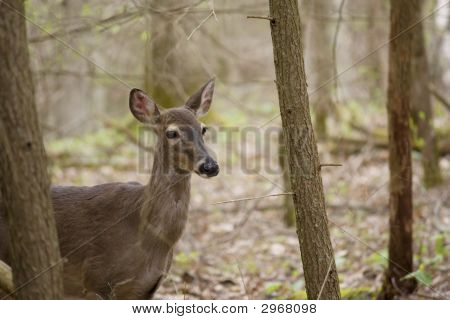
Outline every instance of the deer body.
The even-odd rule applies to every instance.
[[[68,297],[88,298],[147,299],[152,298],[171,266],[173,248],[181,236],[186,224],[190,197],[190,184],[191,172],[196,172],[203,176],[215,176],[218,172],[218,166],[205,149],[201,133],[202,127],[195,118],[202,107],[209,108],[214,83],[210,81],[183,106],[160,113],[158,108],[142,91],[134,89],[130,95],[130,107],[132,112],[140,121],[157,123],[156,130],[158,138],[150,181],[144,186],[136,182],[124,183],[112,183],[88,187],[52,187],[52,197],[57,226],[61,255],[64,259],[64,270],[65,292]],[[0,259],[9,264],[12,256],[8,251],[9,237],[4,215],[0,212]],[[191,106],[189,101],[197,103]]]

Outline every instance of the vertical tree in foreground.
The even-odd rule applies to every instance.
[[[414,134],[414,138],[418,139],[419,143],[422,147],[423,182],[426,187],[432,187],[442,183],[442,177],[439,165],[439,152],[433,126],[433,113],[431,101],[431,96],[429,88],[431,82],[425,42],[425,38],[423,22],[419,22],[413,30],[412,72],[412,94],[411,107],[412,117],[415,127]],[[417,1],[418,8],[414,8],[415,17],[413,22],[420,21],[423,5],[423,1]]]
[[[54,218],[51,202],[44,147],[42,142],[35,105],[32,78],[30,69],[24,13],[24,2],[19,0],[0,1],[0,161],[0,175],[1,209],[6,216],[11,239],[11,261],[14,285],[17,290],[16,297],[20,299],[59,299],[63,297],[63,287],[61,273],[61,267],[58,263],[60,257]]]
[[[415,11],[418,7],[418,0],[391,0],[390,19],[391,30],[390,34],[389,61],[387,108],[388,116],[390,189],[389,209],[390,207],[389,261],[382,289],[379,295],[379,299],[390,299],[399,294],[412,292],[416,285],[414,279],[406,280],[402,278],[413,270],[413,218],[412,195],[412,178],[411,155],[410,130],[409,124],[410,114],[412,75],[411,66],[413,31],[402,32],[415,23]]]
[[[297,231],[303,264],[307,295],[309,299],[340,299],[339,284],[328,227],[322,181],[320,173],[320,166],[316,142],[311,121],[304,64],[301,31],[301,24],[297,0],[270,0],[271,31],[272,35],[277,86],[282,120],[284,140],[288,155],[292,189],[294,193],[294,203],[296,210]]]

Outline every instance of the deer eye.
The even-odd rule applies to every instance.
[[[204,135],[207,131],[208,128],[206,127],[202,127],[202,135]]]
[[[169,139],[173,139],[179,137],[179,133],[175,130],[170,130],[166,131],[166,137]]]

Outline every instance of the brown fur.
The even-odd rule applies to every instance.
[[[89,298],[147,299],[151,298],[171,266],[173,247],[181,236],[186,223],[190,196],[190,177],[196,163],[203,157],[208,156],[201,133],[201,126],[191,109],[181,107],[162,112],[158,117],[155,131],[158,137],[151,178],[146,187],[135,182],[127,183],[111,183],[88,187],[52,186],[52,197],[58,232],[61,254],[65,260],[64,267],[65,292],[68,297]],[[10,264],[11,259],[8,249],[9,237],[4,215],[0,212],[0,259]],[[172,124],[178,125],[182,133],[178,143],[170,143],[165,136],[165,129]]]

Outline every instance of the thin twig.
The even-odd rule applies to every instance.
[[[111,16],[107,18],[85,25],[79,26],[66,30],[59,30],[54,32],[36,36],[29,39],[29,43],[38,43],[43,42],[47,40],[56,39],[56,37],[61,37],[73,34],[85,33],[93,30],[93,29],[97,30],[101,27],[100,31],[104,31],[115,26],[124,24],[129,22],[136,18],[142,17],[146,13],[143,11],[133,11],[129,12],[123,12],[119,14]]]
[[[192,30],[192,31],[187,38],[188,42],[190,40],[193,35],[202,25],[208,21],[211,16],[215,16],[215,14],[214,10],[211,10],[211,11],[207,17],[201,21],[199,25]]]
[[[246,284],[240,267],[238,263],[237,262],[237,267],[239,271],[241,279],[242,282],[244,287],[245,293],[247,297],[247,299],[251,299],[251,298],[249,294],[248,289]]]
[[[325,164],[320,164],[319,166],[320,168],[325,167],[338,167],[343,165],[341,164],[337,164],[327,163],[323,163]]]
[[[450,110],[450,101],[447,100],[442,94],[437,91],[435,87],[430,85],[428,88],[431,94],[442,104],[446,107],[449,112]]]
[[[209,204],[212,205],[222,204],[229,203],[238,202],[252,200],[265,198],[270,197],[280,196],[287,195],[292,195],[295,193],[291,192],[284,192],[286,193],[281,193],[265,195],[264,196],[252,197],[244,198],[229,200],[213,203]]]
[[[211,6],[212,13],[216,21],[217,23],[218,21],[218,20],[215,9],[214,8],[214,1],[212,0],[208,3],[210,3],[210,8]]]
[[[263,19],[271,21],[269,22],[273,22],[276,20],[273,17],[269,16],[262,16],[254,15],[251,15],[247,16],[247,19]]]
[[[330,260],[326,275],[320,290],[318,294],[317,300],[320,300],[320,298],[322,294],[324,288],[330,273],[332,265],[334,260],[333,255],[330,259]]]

